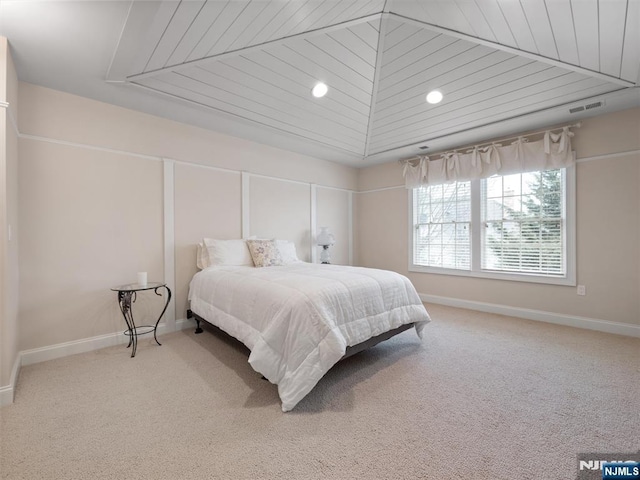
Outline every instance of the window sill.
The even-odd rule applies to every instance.
[[[416,265],[409,265],[408,271],[414,273],[422,273],[444,275],[499,280],[543,284],[567,286],[577,286],[576,279],[569,276],[544,276],[532,274],[524,274],[508,273],[488,271],[473,271],[452,269],[420,266]]]

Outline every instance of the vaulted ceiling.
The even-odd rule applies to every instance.
[[[358,166],[479,140],[504,133],[580,118],[592,114],[587,107],[598,102],[615,110],[640,103],[638,88],[640,65],[640,0],[631,0],[243,0],[121,1],[127,8],[106,74],[107,83],[134,90],[141,95],[158,95],[204,114],[232,119],[241,126],[231,133],[251,138],[257,128],[274,134],[272,144]],[[330,87],[323,99],[311,96],[311,89],[319,80]],[[425,95],[436,88],[445,98],[435,106],[425,102]]]

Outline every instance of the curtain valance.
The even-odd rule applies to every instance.
[[[554,169],[567,167],[575,164],[575,155],[571,146],[571,139],[574,135],[568,126],[556,133],[546,130],[542,139],[530,142],[526,137],[519,137],[510,144],[493,143],[485,146],[477,146],[462,153],[455,150],[445,153],[438,158],[430,158],[425,156],[403,161],[403,173],[407,190],[424,185],[434,185],[489,177],[497,174],[502,175]]]

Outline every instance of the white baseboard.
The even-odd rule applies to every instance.
[[[19,375],[21,364],[21,355],[19,354],[16,359],[14,363],[10,380],[10,384],[6,386],[0,387],[0,407],[12,404],[14,400],[16,386]]]
[[[176,320],[175,325],[176,331],[183,330],[183,329],[194,328],[195,330],[195,320],[183,318],[181,319]]]
[[[128,337],[121,332],[108,334],[39,348],[23,351],[20,353],[22,365],[29,365],[67,356],[91,351],[101,349],[107,347],[128,343]],[[175,326],[176,331],[188,328],[194,323],[186,319],[181,319],[176,321]],[[157,335],[168,333],[166,324],[162,323],[158,325]]]
[[[425,302],[491,313],[568,326],[633,337],[640,337],[640,325],[635,325],[577,316],[509,306],[460,299],[426,294],[419,294],[421,300]]]
[[[108,334],[29,350],[21,351],[15,361],[9,385],[0,387],[0,406],[11,405],[14,400],[15,390],[21,366],[29,365],[81,353],[97,350],[103,348],[128,343],[128,337],[121,332]],[[176,320],[175,325],[176,331],[195,327],[194,322],[185,318]],[[168,333],[166,324],[162,323],[158,325],[157,335]]]

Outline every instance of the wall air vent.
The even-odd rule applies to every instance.
[[[570,113],[573,114],[580,112],[597,108],[604,106],[604,101],[600,101],[596,102],[571,108],[569,110]]]

